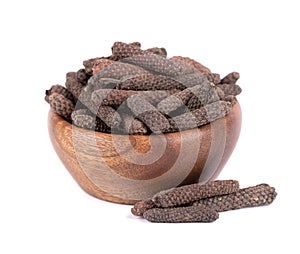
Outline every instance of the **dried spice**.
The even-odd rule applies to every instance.
[[[222,84],[235,84],[240,77],[239,73],[237,72],[232,72],[230,73],[224,77],[221,81]]]
[[[74,105],[72,101],[68,99],[61,94],[57,93],[52,93],[48,98],[51,109],[58,114],[68,120],[72,119],[71,118],[71,115],[74,109]]]
[[[167,52],[165,48],[153,47],[154,48],[150,48],[144,51],[159,55],[165,57],[167,56]]]
[[[192,66],[198,70],[199,71],[206,74],[211,73],[210,69],[206,67],[200,63],[196,61],[195,60],[188,57],[177,56],[173,56],[171,59],[177,60]]]
[[[132,43],[128,43],[128,44],[136,47],[141,48],[141,43],[139,42],[130,42]]]
[[[76,112],[80,110],[77,110],[72,113],[72,123],[77,126],[85,129],[97,131],[102,132],[110,132],[111,130],[106,124],[97,117],[93,115],[88,112]]]
[[[242,91],[242,90],[239,85],[233,84],[220,84],[216,86],[221,89],[222,89],[223,93],[224,91],[225,96],[230,95],[235,95],[233,96],[239,95]]]
[[[119,59],[121,59],[138,55],[153,54],[152,52],[141,50],[140,47],[136,47],[135,45],[121,42],[115,42],[112,47],[112,55],[118,58]]]
[[[230,111],[232,106],[237,103],[235,96],[241,92],[240,87],[235,84],[239,77],[238,72],[233,72],[221,79],[219,74],[213,73],[205,66],[191,58],[178,56],[167,58],[167,52],[165,48],[153,47],[142,51],[140,42],[125,43],[117,42],[112,46],[112,56],[93,58],[83,61],[84,69],[80,69],[76,72],[67,73],[65,87],[57,85],[46,91],[45,100],[50,103],[49,98],[53,93],[61,94],[67,99],[71,101],[76,109],[88,109],[89,112],[76,113],[76,123],[87,128],[93,128],[91,123],[84,124],[80,122],[88,116],[96,117],[96,129],[111,132],[111,128],[116,129],[121,133],[138,134],[145,134],[166,132],[171,132],[198,127],[224,116]],[[127,112],[115,113],[117,109],[133,95],[138,95],[149,107],[146,111],[134,116],[131,111]],[[59,104],[62,99],[57,102],[52,102],[59,112]],[[71,118],[66,112],[60,111],[64,115]],[[97,127],[98,121],[101,127]],[[112,115],[116,116],[115,120]]]
[[[95,60],[92,67],[93,75],[94,75],[104,69],[104,68],[114,64],[116,62],[114,61],[109,59],[103,58]]]
[[[209,73],[207,74],[206,75],[206,76],[208,80],[209,81],[215,84],[215,85],[220,83],[221,81],[220,75],[216,73]]]
[[[232,107],[238,102],[235,96],[231,95],[227,95],[229,96],[226,96],[222,99],[225,101],[226,101],[230,102]]]
[[[81,93],[83,88],[84,88],[84,85],[79,82],[78,83],[77,77],[77,73],[75,72],[68,72],[66,76],[66,81],[65,85],[67,89],[71,92],[76,100],[77,100]]]
[[[131,95],[127,100],[127,105],[134,115],[144,123],[146,124],[151,131],[155,133],[159,133],[163,132],[169,128],[170,128],[169,122],[167,118],[163,115],[150,103],[143,97],[145,96],[137,95]]]
[[[191,67],[187,65],[177,61],[176,60],[168,59],[162,56],[154,54],[149,54],[151,55],[138,55],[122,59],[121,61],[125,63],[128,63],[142,67],[142,68],[147,70],[154,74],[163,75],[167,76],[174,77],[194,72],[194,68]]]
[[[116,106],[120,105],[126,101],[130,96],[137,94],[141,96],[146,100],[152,104],[155,104],[167,97],[174,92],[176,92],[176,90],[164,91],[166,90],[146,91],[139,91],[127,90],[107,89],[99,89],[92,92],[91,100],[94,104],[98,106],[103,105]]]
[[[134,205],[131,209],[131,213],[136,216],[143,216],[144,213],[148,210],[156,207],[154,203],[151,199],[145,199],[147,200],[143,200],[139,201],[136,203]]]
[[[277,194],[274,187],[272,187],[267,184],[260,184],[253,187],[244,188],[234,193],[207,198],[196,201],[192,206],[205,205],[219,212],[244,208],[248,207],[252,207],[268,205],[272,203],[276,197]]]
[[[83,61],[83,64],[85,68],[86,73],[90,75],[94,74],[93,73],[93,67],[96,61],[104,58],[102,57],[95,57],[97,58],[93,58]]]
[[[227,101],[219,101],[212,103],[186,113],[176,116],[173,117],[169,119],[171,128],[167,132],[172,132],[180,130],[180,131],[195,128],[212,122],[227,115],[232,107],[231,103]]]
[[[141,75],[130,77],[120,81],[120,82],[117,87],[118,89],[127,90],[145,90],[143,91],[152,90],[168,90],[177,89],[182,90],[186,88],[184,85],[177,81],[168,77],[160,75],[146,74],[145,75]]]
[[[196,222],[213,222],[219,218],[219,214],[212,209],[206,206],[202,205],[202,206],[179,207],[173,208],[155,208],[147,210],[143,213],[143,217],[147,220],[152,222],[165,223],[173,223]]]
[[[194,72],[183,75],[179,75],[175,77],[173,77],[174,79],[182,84],[186,87],[192,87],[196,85],[201,85],[205,86],[210,85],[211,87],[211,82],[208,81],[207,76],[207,75],[197,71],[198,72]]]
[[[113,64],[109,65],[104,68],[103,68],[98,71],[94,68],[94,75],[97,75],[99,79],[100,78],[107,78],[120,79],[125,76],[130,76],[146,74],[150,73],[146,70],[140,67],[130,64],[117,61],[118,62],[113,62]]]
[[[146,125],[142,122],[131,115],[124,113],[126,114],[122,114],[123,125],[123,129],[121,131],[125,132],[125,133],[133,135],[143,135],[147,134],[148,131]]]
[[[189,111],[200,108],[200,107],[204,106],[204,104],[202,100],[200,99],[202,99],[199,95],[195,95],[195,94],[188,100],[187,107],[187,108]],[[226,97],[225,96],[224,92],[219,88],[218,87],[214,87],[217,96],[215,98],[217,102],[217,100],[221,100]]]
[[[108,89],[99,89],[92,92],[91,100],[94,104],[98,106],[103,105],[107,105],[111,106],[116,105],[120,105],[124,102],[132,95],[136,94],[138,92],[129,90],[129,91],[122,90]]]
[[[239,190],[239,185],[238,181],[234,180],[218,180],[214,181],[210,181],[203,185],[197,183],[183,186],[175,188],[160,192],[151,198],[156,207],[171,207],[178,206],[190,203],[200,199],[214,196],[228,194],[233,193]]]
[[[118,112],[113,108],[109,106],[100,106],[97,111],[97,115],[107,126],[111,128],[115,128],[119,126],[121,122],[121,118]]]
[[[88,75],[85,70],[86,69],[81,69],[77,71],[77,81],[84,85],[86,85],[87,82],[91,75]]]
[[[72,122],[75,125],[79,127],[91,130],[95,130],[96,128],[96,116],[94,116],[87,110],[80,110],[82,109],[73,111],[71,116]]]
[[[105,89],[110,88],[108,89],[113,89],[117,87],[120,81],[116,79],[108,78],[102,78],[96,75],[97,76],[93,76],[88,80],[87,87],[88,85],[91,90]]]
[[[186,105],[189,100],[194,96],[196,96],[199,104],[204,105],[217,101],[220,99],[214,87],[213,87],[208,83],[204,84],[203,82],[203,84],[184,89],[184,90],[174,94],[161,101],[157,106],[158,110],[164,114],[168,114],[173,111],[184,105]]]
[[[54,93],[62,94],[62,95],[68,99],[73,102],[75,102],[75,100],[73,94],[63,86],[56,84],[58,85],[54,85],[48,90],[46,90],[45,95],[45,99],[49,104],[49,96]]]

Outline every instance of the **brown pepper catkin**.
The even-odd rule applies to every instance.
[[[137,94],[141,96],[151,104],[155,104],[167,97],[172,93],[175,91],[173,90],[167,91],[163,90],[149,91],[138,91],[128,90],[106,89],[99,89],[94,91],[93,91],[91,96],[91,100],[94,104],[98,106],[103,105],[117,106],[122,104],[124,102],[131,96]]]
[[[136,47],[136,46],[132,44],[128,44],[123,42],[115,42],[112,47],[112,55],[118,58],[119,59],[121,59],[138,55],[152,54],[152,52],[141,50],[140,47]]]
[[[173,111],[177,109],[183,105],[186,105],[189,100],[194,96],[196,96],[199,101],[198,103],[204,105],[217,101],[220,99],[215,88],[208,83],[204,84],[205,83],[198,85],[184,89],[184,90],[174,94],[161,101],[157,106],[158,110],[165,114],[168,114]]]
[[[202,205],[202,206],[177,207],[175,208],[155,208],[147,210],[143,213],[143,217],[149,221],[153,222],[164,223],[173,223],[196,222],[212,222],[218,219],[219,217],[218,213],[212,209],[206,206]]]
[[[167,52],[165,48],[154,47],[152,48],[147,49],[144,51],[149,52],[155,54],[160,55],[164,57],[165,57],[167,56]]]
[[[111,106],[116,105],[120,105],[124,102],[132,95],[136,94],[138,92],[129,90],[127,91],[123,90],[109,89],[99,89],[94,91],[93,91],[91,96],[91,100],[94,104],[98,106],[103,105],[109,105]]]
[[[68,99],[61,94],[56,93],[52,93],[49,97],[49,103],[52,110],[61,116],[68,120],[72,119],[71,118],[71,114],[74,109],[74,105],[72,101]]]
[[[251,207],[262,206],[267,205],[272,203],[276,197],[277,194],[274,187],[272,187],[267,184],[260,184],[253,187],[244,188],[236,192],[231,194],[212,197],[199,200],[194,203],[193,202],[193,206],[204,205],[208,206],[217,211],[220,212],[231,210],[239,209],[247,207]]]
[[[146,75],[142,75],[130,77],[120,81],[117,88],[119,89],[128,90],[166,90],[177,89],[182,90],[186,88],[184,85],[177,81],[173,79],[161,75],[145,74]]]
[[[72,121],[73,124],[77,126],[85,129],[97,131],[102,132],[110,132],[110,128],[99,118],[97,117],[93,114],[87,109],[76,109],[78,110],[74,110],[71,115]]]
[[[239,95],[242,91],[241,87],[235,84],[218,84],[217,87],[219,88],[224,92],[225,96],[230,95],[235,95],[233,96]]]
[[[214,196],[219,195],[229,194],[235,192],[239,190],[239,185],[238,181],[234,180],[218,180],[214,181],[210,181],[203,185],[197,184],[199,183],[187,185],[175,188],[160,192],[151,198],[156,207],[171,207],[178,206],[193,202],[200,199]]]
[[[112,89],[117,87],[120,81],[116,79],[108,78],[102,78],[95,75],[96,76],[92,76],[88,81],[87,86],[88,86],[93,90],[104,89],[108,89],[106,88]]]
[[[65,97],[73,102],[75,102],[75,100],[73,94],[68,90],[64,87],[58,84],[57,85],[53,85],[48,91],[47,89],[45,93],[46,97],[45,95],[45,99],[49,104],[49,97],[52,93],[56,93],[61,94]]]
[[[145,124],[138,119],[135,118],[131,115],[124,113],[125,114],[121,114],[123,125],[122,124],[123,129],[120,131],[127,133],[127,134],[138,135],[143,135],[147,134],[147,128]]]
[[[115,63],[115,61],[109,59],[103,58],[99,59],[98,59],[94,61],[92,69],[93,73],[93,75],[94,75],[104,69],[104,68],[109,66]]]
[[[181,130],[179,131],[195,128],[212,122],[218,119],[223,117],[230,112],[230,110],[232,107],[231,103],[227,101],[219,101],[212,103],[186,113],[180,114],[182,115],[175,116],[169,119],[171,128],[167,131],[170,132],[176,131]]]
[[[81,93],[83,88],[84,88],[84,85],[79,82],[78,83],[77,77],[77,73],[75,72],[68,72],[66,76],[66,81],[65,85],[67,89],[71,92],[76,100],[77,100]]]
[[[237,72],[232,72],[230,73],[224,77],[221,81],[222,84],[235,84],[240,77],[240,74]]]
[[[203,97],[200,92],[200,94],[196,94],[196,92],[188,101],[187,106],[188,110],[192,110],[197,109],[203,106],[204,106]],[[225,95],[223,91],[219,87],[215,86],[215,87],[211,89],[215,89],[216,94],[213,95],[216,101],[225,98]]]
[[[118,62],[113,62],[113,64],[111,64],[99,70],[98,69],[94,69],[94,75],[97,75],[99,79],[100,78],[107,78],[120,79],[125,76],[130,76],[146,74],[150,73],[146,70],[138,66],[133,65],[128,63],[122,62],[116,61]]]
[[[159,55],[153,54],[149,54],[151,55],[138,55],[122,59],[121,61],[125,63],[129,63],[134,65],[139,66],[151,72],[151,73],[163,75],[173,77],[185,74],[194,72],[194,68],[191,67],[174,60],[165,58],[165,57]]]
[[[190,65],[194,67],[198,70],[203,73],[211,73],[210,69],[206,67],[200,63],[196,61],[195,60],[188,57],[176,56],[174,56],[170,59],[172,59],[183,62]]]
[[[132,214],[136,216],[143,216],[144,212],[145,212],[150,209],[155,208],[155,206],[154,202],[150,199],[145,199],[147,200],[143,200],[139,201],[136,203],[134,205],[131,209]]]
[[[107,126],[111,128],[115,128],[119,126],[121,122],[121,118],[118,112],[113,108],[109,106],[101,106],[98,108],[97,115]]]
[[[168,129],[170,128],[169,122],[167,118],[162,114],[150,103],[143,97],[145,96],[137,95],[131,95],[127,100],[127,105],[135,116],[147,125],[152,132],[157,133],[163,132]]]

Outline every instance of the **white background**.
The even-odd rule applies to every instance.
[[[275,251],[287,253],[299,253],[299,215],[297,209],[299,201],[299,120],[299,63],[300,53],[299,25],[300,21],[298,1],[155,1],[28,1],[1,1],[0,8],[1,44],[0,51],[1,87],[0,108],[1,112],[0,139],[1,152],[0,191],[0,253],[133,253],[205,253],[271,253]],[[44,100],[44,90],[57,83],[64,84],[65,72],[75,71],[82,67],[82,61],[88,58],[110,54],[110,48],[114,41],[141,41],[143,49],[154,46],[166,47],[169,56],[176,55],[188,56],[198,60],[223,76],[232,71],[240,71],[241,77],[238,84],[244,89],[239,98],[243,113],[243,124],[240,138],[235,150],[219,179],[239,179],[242,188],[264,182],[276,187],[278,195],[274,203],[267,207],[239,210],[221,214],[218,221],[208,224],[159,224],[149,223],[131,215],[129,206],[113,204],[95,199],[81,190],[58,159],[48,137],[47,118],[49,107]]]

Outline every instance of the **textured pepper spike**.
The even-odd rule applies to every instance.
[[[96,116],[93,116],[90,112],[90,111],[83,109],[85,110],[79,109],[81,110],[77,110],[73,111],[71,115],[72,123],[77,126],[85,129],[94,130],[96,129]]]
[[[57,93],[52,93],[49,97],[49,103],[52,110],[61,116],[68,120],[72,119],[71,118],[71,114],[74,109],[74,105],[72,101],[68,99],[61,94]]]
[[[148,131],[146,125],[138,119],[134,118],[133,116],[125,113],[121,115],[123,122],[123,131],[121,131],[127,133],[125,134],[136,135],[143,135],[147,134]]]
[[[232,107],[233,106],[238,102],[235,96],[231,95],[227,95],[229,96],[225,96],[223,100],[231,103]]]
[[[230,95],[235,95],[233,96],[239,95],[242,91],[241,87],[235,84],[220,84],[216,86],[221,89],[222,89],[223,93],[224,91],[225,96]]]
[[[118,112],[113,108],[109,106],[100,106],[97,111],[97,115],[107,126],[111,128],[115,128],[119,126],[121,122],[121,118]]]
[[[184,89],[184,90],[174,94],[161,101],[157,106],[158,110],[164,114],[168,114],[173,111],[184,105],[186,105],[189,100],[195,95],[198,99],[200,104],[205,105],[219,100],[220,99],[214,87],[207,83],[206,84],[202,83],[201,85],[198,85]]]
[[[109,59],[103,58],[99,59],[98,59],[94,61],[92,69],[93,73],[93,75],[94,75],[99,72],[106,67],[107,67],[115,63],[115,61]]]
[[[137,94],[141,96],[147,101],[152,104],[155,105],[164,99],[168,97],[173,94],[177,93],[180,90],[174,89],[170,90],[163,90],[145,91],[137,91]]]
[[[132,42],[130,43],[127,44],[134,46],[135,47],[141,48],[141,43],[139,42]]]
[[[45,99],[49,104],[49,97],[52,93],[56,93],[61,94],[65,97],[73,102],[75,102],[75,100],[73,94],[68,90],[64,87],[60,85],[56,84],[58,85],[54,85],[48,90],[46,90],[45,95]]]
[[[153,47],[154,48],[150,48],[144,51],[149,52],[150,52],[150,53],[159,55],[165,57],[167,56],[167,52],[165,48]]]
[[[198,70],[203,73],[211,73],[210,69],[206,67],[200,63],[196,61],[195,60],[188,57],[177,56],[173,56],[171,59],[177,60],[192,66]]]
[[[167,76],[149,74],[145,74],[143,75],[135,76],[131,77],[121,80],[117,87],[118,89],[129,90],[165,90],[177,89],[182,90],[186,88],[184,85],[177,81],[173,79],[166,77]]]
[[[66,81],[65,85],[67,89],[71,92],[76,100],[77,100],[80,95],[81,92],[84,87],[84,85],[79,82],[78,83],[77,77],[77,73],[75,72],[68,72],[66,76]]]
[[[160,192],[151,198],[156,207],[170,207],[179,206],[193,202],[197,200],[218,195],[221,195],[233,193],[239,190],[239,185],[238,181],[234,180],[218,180],[214,181],[210,181],[205,184],[201,185],[197,183],[183,186],[175,188]]]
[[[220,83],[221,81],[220,75],[216,73],[210,73],[206,74],[207,79],[211,82],[215,84],[215,85]]]
[[[252,207],[268,205],[272,203],[276,197],[277,194],[274,187],[272,187],[267,184],[260,184],[253,187],[244,188],[236,192],[231,194],[218,196],[202,199],[193,203],[193,206],[206,205],[219,212],[244,208],[248,207]]]
[[[91,75],[89,75],[87,74],[85,69],[81,69],[77,71],[77,81],[84,85],[86,85],[87,82]]]
[[[94,70],[93,74],[98,76],[98,78],[109,78],[118,79],[118,80],[125,76],[130,76],[146,74],[150,73],[146,70],[140,67],[130,64],[117,61],[118,62],[113,62],[113,64],[108,65],[98,71],[98,69],[94,69]]]
[[[99,89],[94,91],[93,91],[91,96],[91,100],[95,105],[99,107],[101,105],[116,106],[120,105],[124,102],[132,95],[136,94],[138,92],[129,90],[127,91],[123,90],[107,89]]]
[[[212,209],[206,206],[202,205],[202,206],[177,207],[175,208],[155,208],[148,210],[143,213],[143,217],[147,220],[152,222],[163,223],[176,223],[199,222],[212,222],[218,219],[219,217],[218,213]]]
[[[91,114],[88,112],[76,112],[80,110],[77,110],[72,113],[72,123],[77,126],[85,129],[97,131],[99,132],[110,133],[110,128],[102,121],[97,117],[96,116]]]
[[[218,119],[223,117],[229,113],[232,107],[231,103],[227,101],[219,101],[212,103],[204,106],[200,108],[182,114],[177,116],[175,116],[169,119],[171,128],[166,132],[172,132],[180,130],[180,131],[195,128],[212,122]]]
[[[93,73],[93,69],[92,71],[94,65],[97,60],[103,59],[103,57],[95,57],[97,58],[93,58],[86,60],[83,61],[83,64],[85,68],[86,73],[90,75],[94,74]]]
[[[167,118],[163,115],[150,103],[143,97],[145,96],[137,95],[131,95],[127,100],[127,105],[134,115],[144,123],[146,124],[151,131],[155,133],[159,133],[163,132],[169,128],[170,128],[169,122]]]
[[[222,84],[235,84],[240,77],[240,74],[237,72],[232,72],[230,73],[224,77],[221,81]]]
[[[181,75],[174,77],[174,79],[182,84],[186,87],[192,87],[196,85],[205,85],[203,86],[210,85],[211,87],[211,82],[208,81],[207,76],[207,75],[202,73],[198,71],[190,73],[182,75]]]
[[[108,78],[102,78],[96,75],[94,76],[92,76],[88,81],[87,86],[88,86],[93,90],[104,89],[108,89],[106,88],[112,89],[117,87],[120,81],[116,79]]]
[[[178,91],[177,90],[173,90],[167,91],[163,90],[151,91],[138,91],[128,90],[106,89],[99,89],[94,91],[93,90],[91,97],[91,102],[95,105],[99,107],[100,105],[117,106],[121,105],[124,102],[131,96],[137,94],[141,96],[147,101],[152,104],[155,104],[164,99],[174,92]]]
[[[159,55],[153,54],[149,54],[151,55],[137,55],[130,57],[125,58],[121,60],[122,62],[127,63],[128,63],[139,66],[142,68],[147,70],[154,74],[158,74],[173,77],[195,72],[195,68],[191,67],[191,66],[175,60],[165,58],[165,57]]]
[[[151,199],[146,199],[148,200],[143,200],[136,203],[134,205],[131,209],[131,213],[136,216],[143,216],[143,215],[146,211],[150,209],[155,208],[155,204],[154,203]]]
[[[115,42],[112,47],[112,55],[118,58],[119,59],[121,59],[138,55],[153,54],[152,52],[142,50],[134,45],[121,42]]]
[[[202,100],[201,96],[197,95],[199,94],[194,94],[189,100],[188,99],[187,108],[189,111],[197,109],[203,106],[204,106],[204,104]],[[216,90],[216,95],[215,99],[217,100],[221,100],[226,97],[225,96],[224,92],[219,88],[217,87],[213,88]]]
[[[189,89],[187,88],[174,94],[166,98],[157,104],[157,109],[164,114],[168,114],[173,111],[177,109],[183,105],[185,105],[188,101],[193,95],[193,92]]]

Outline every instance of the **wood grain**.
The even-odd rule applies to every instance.
[[[180,185],[198,182],[204,182],[215,179],[222,170],[234,149],[240,133],[241,125],[241,110],[238,102],[227,116],[200,128],[161,135],[122,135],[94,132],[73,126],[58,115],[50,110],[48,117],[48,128],[51,141],[56,152],[63,164],[83,190],[100,199],[123,204],[133,204],[137,201],[151,196],[161,190],[171,188]]]

